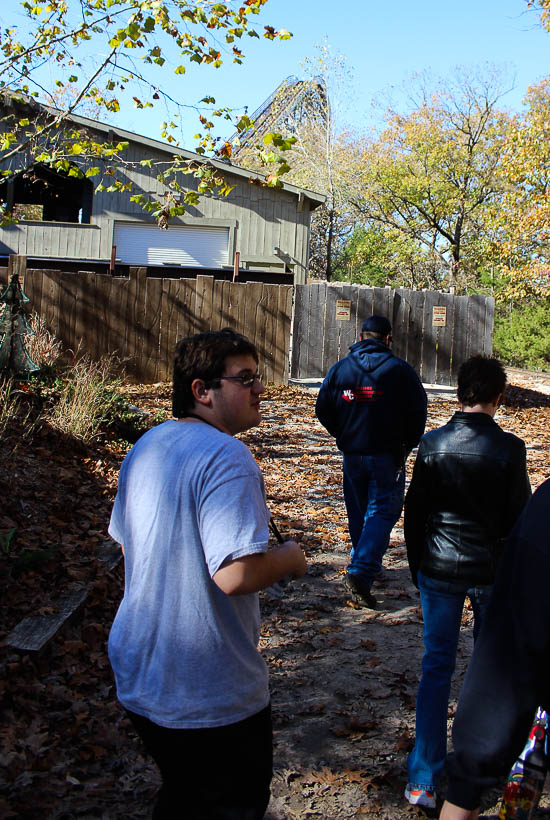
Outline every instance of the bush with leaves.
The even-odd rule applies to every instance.
[[[544,370],[550,370],[550,298],[533,303],[528,303],[520,307],[509,308],[506,312],[496,317],[493,345],[495,355],[509,365],[525,368]]]

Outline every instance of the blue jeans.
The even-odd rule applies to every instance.
[[[466,583],[444,581],[426,576],[419,572],[418,577],[424,625],[423,635],[425,650],[422,662],[422,675],[418,690],[416,708],[416,731],[415,746],[408,758],[409,783],[417,785],[436,788],[445,763],[447,742],[447,718],[451,679],[455,666],[457,648],[465,599],[469,596],[474,614],[474,642],[477,636],[488,605],[491,586],[471,587]]]
[[[397,463],[392,455],[383,453],[374,455],[343,454],[343,488],[352,547],[348,572],[353,575],[358,575],[369,588],[376,575],[381,569],[383,557],[388,547],[391,530],[399,518],[403,505],[405,482],[405,472],[403,467]]]

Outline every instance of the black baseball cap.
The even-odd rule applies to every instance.
[[[381,334],[384,337],[391,334],[392,330],[391,324],[386,317],[379,315],[372,315],[365,320],[362,325],[361,332],[372,332]]]

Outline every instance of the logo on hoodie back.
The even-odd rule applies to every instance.
[[[350,402],[355,401],[372,403],[380,400],[383,398],[384,392],[371,386],[359,386],[355,388],[350,388],[343,390],[341,396],[345,401]]]

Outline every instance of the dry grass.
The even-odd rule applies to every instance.
[[[61,431],[83,441],[90,441],[101,429],[116,403],[116,395],[115,388],[118,383],[115,374],[117,370],[118,361],[115,356],[104,357],[98,362],[93,361],[85,354],[66,371],[59,398],[49,413],[49,421],[52,426]]]
[[[32,313],[29,319],[32,334],[25,338],[25,346],[32,360],[41,368],[55,366],[59,361],[63,353],[63,347],[61,341],[54,336],[47,328],[44,319],[36,313]]]
[[[14,384],[12,378],[0,378],[0,441],[3,439],[8,429],[13,426],[18,417],[19,405],[19,399],[14,393]]]
[[[5,443],[14,430],[18,430],[15,446],[30,436],[39,419],[31,420],[31,407],[25,400],[25,394],[16,386],[16,382],[11,378],[0,376],[0,440],[3,444],[5,454],[13,451],[13,445],[5,449]]]

